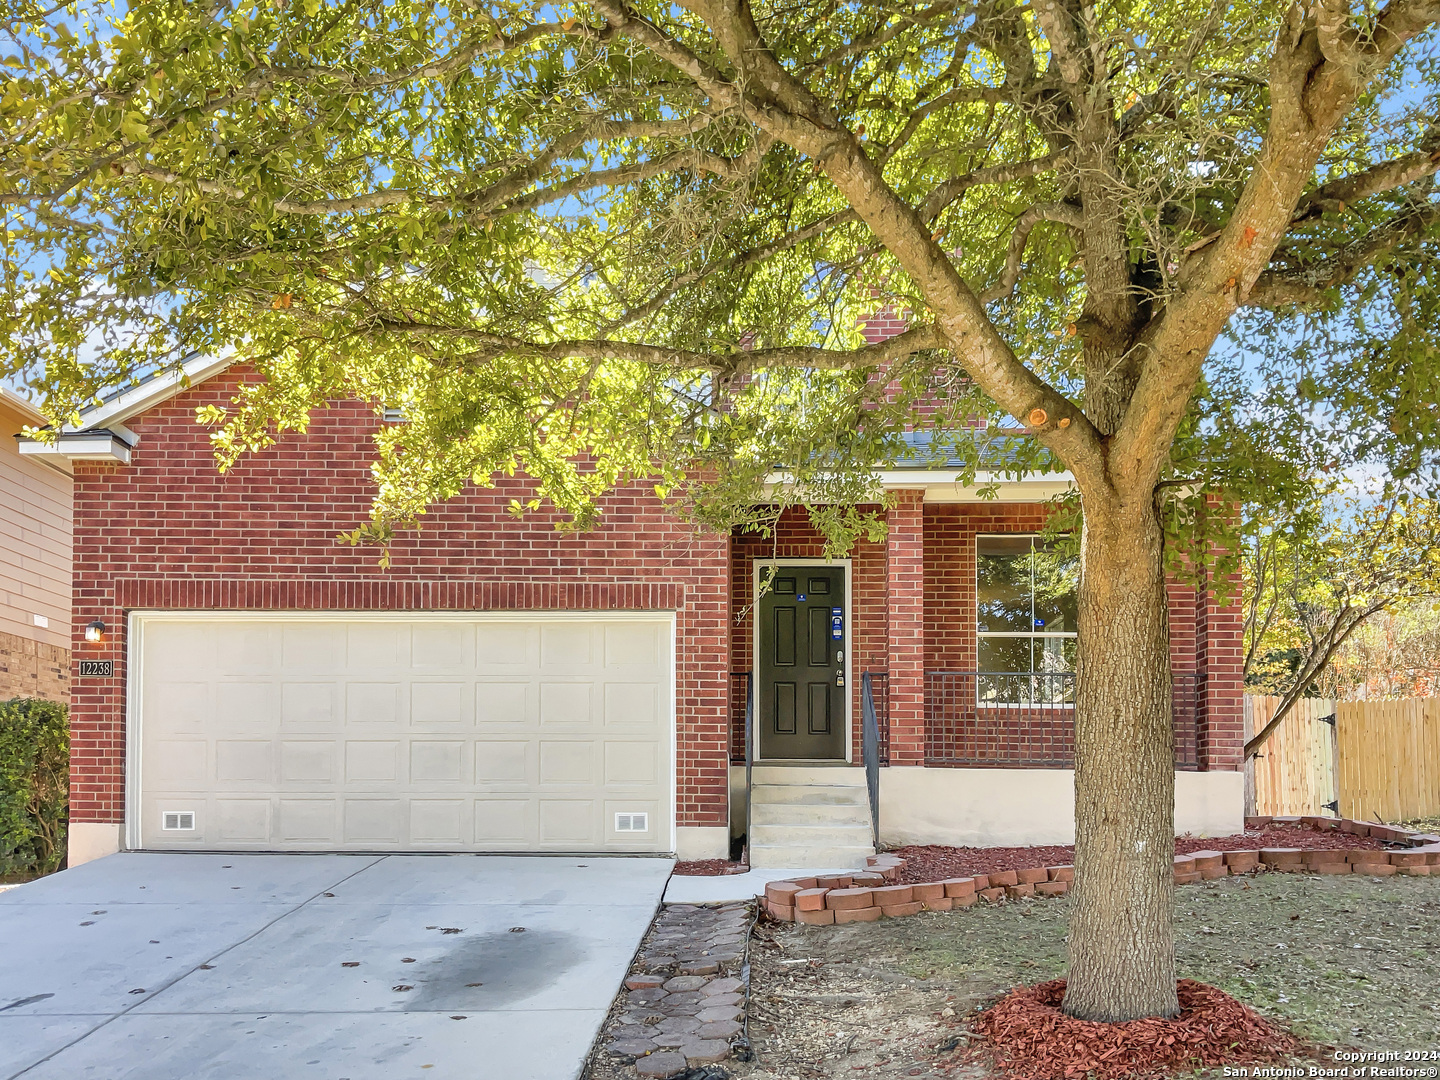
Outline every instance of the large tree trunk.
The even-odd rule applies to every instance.
[[[1076,865],[1069,939],[1069,973],[1063,1011],[1082,1019],[1112,1022],[1177,1013],[1172,916],[1174,828],[1174,774],[1167,606],[1163,564],[1163,533],[1152,499],[1085,504],[1079,605],[1079,652],[1076,713]]]

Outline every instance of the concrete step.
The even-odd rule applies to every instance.
[[[833,787],[781,784],[756,784],[752,787],[751,805],[831,805],[868,807],[868,791],[864,786],[857,788],[845,786]]]
[[[859,824],[869,827],[870,817],[868,801],[853,803],[799,802],[776,802],[752,800],[751,810],[752,818],[757,826],[790,824],[799,825],[844,825]]]
[[[811,848],[842,846],[859,846],[869,844],[872,837],[870,824],[867,820],[864,824],[829,825],[775,824],[756,824],[751,828],[751,845],[784,845]]]
[[[817,847],[800,844],[764,844],[752,843],[749,850],[750,867],[757,869],[773,868],[844,869],[856,869],[865,867],[867,856],[874,854],[874,848],[868,845],[864,846],[844,845]]]
[[[836,787],[865,787],[865,769],[856,767],[842,766],[833,767],[797,765],[793,766],[755,765],[751,771],[752,784]]]

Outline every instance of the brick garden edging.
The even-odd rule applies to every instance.
[[[911,885],[894,884],[906,863],[902,857],[883,853],[867,857],[867,871],[770,882],[758,899],[764,910],[777,920],[814,925],[835,925],[968,907],[982,900],[994,903],[1034,896],[1063,896],[1074,876],[1073,866],[1034,867]],[[1234,851],[1201,851],[1175,857],[1175,883],[1181,885],[1263,870],[1328,874],[1363,873],[1369,875],[1440,876],[1440,835],[1408,832],[1393,827],[1350,820],[1309,816],[1246,818],[1246,828],[1259,828],[1272,822],[1307,826],[1319,830],[1333,830],[1407,846],[1402,850],[1266,848]]]

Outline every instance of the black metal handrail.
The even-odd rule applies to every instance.
[[[879,850],[879,794],[880,734],[874,696],[874,685],[877,673],[867,672],[862,673],[862,737],[863,757],[871,814],[873,845]]]
[[[729,757],[732,765],[744,764],[746,754],[745,743],[748,726],[746,719],[746,711],[749,706],[749,690],[751,675],[750,671],[738,671],[729,673],[729,703],[730,726]]]
[[[753,708],[754,696],[752,675],[747,672],[745,676],[745,713],[744,717],[745,773],[745,835],[746,839],[743,863],[749,865],[750,839],[753,834],[752,810],[753,733]]]

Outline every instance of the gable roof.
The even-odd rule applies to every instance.
[[[151,372],[133,384],[113,391],[96,404],[81,411],[79,425],[65,425],[52,442],[25,438],[19,439],[19,452],[23,455],[65,458],[71,460],[108,460],[127,465],[138,437],[123,423],[225,370],[234,360],[233,355],[222,358],[198,357],[180,366]],[[40,427],[48,427],[44,415],[37,412]]]

